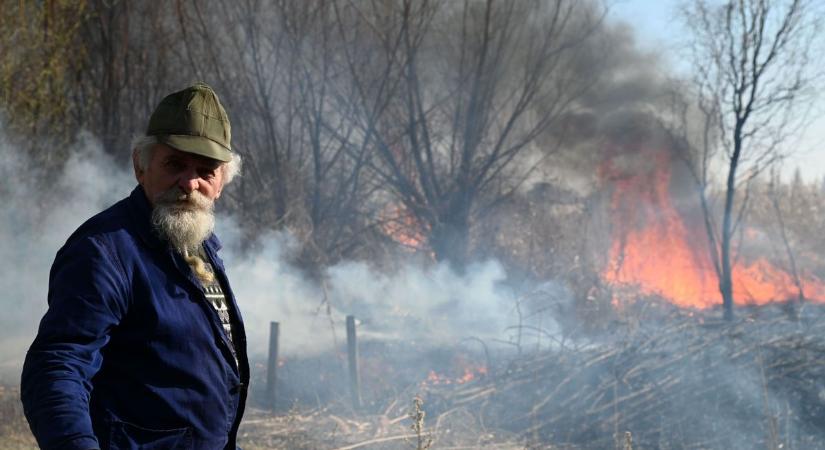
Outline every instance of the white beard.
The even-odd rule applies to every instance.
[[[156,197],[151,219],[154,227],[162,239],[168,241],[181,255],[186,256],[197,253],[200,246],[213,233],[214,225],[213,202],[198,191],[194,191],[189,194],[184,194],[177,188],[173,188]]]

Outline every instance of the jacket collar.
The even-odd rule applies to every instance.
[[[153,248],[163,249],[168,247],[167,243],[159,238],[152,227],[151,220],[151,214],[152,208],[144,191],[141,185],[137,185],[133,190],[127,200],[129,207],[129,211],[132,216],[137,233],[146,244]],[[204,243],[207,248],[214,253],[218,251],[222,248],[222,244],[213,232]]]

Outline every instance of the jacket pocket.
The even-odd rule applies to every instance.
[[[111,420],[110,450],[192,450],[192,430],[188,427],[162,430],[145,428],[134,424],[117,420]]]

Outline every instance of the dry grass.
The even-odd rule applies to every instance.
[[[421,419],[424,407],[420,404],[410,411],[404,412],[391,408],[383,415],[339,415],[330,410],[299,411],[294,409],[285,415],[273,415],[267,411],[252,409],[241,426],[239,445],[246,450],[282,449],[387,450],[405,450],[431,448],[439,450],[480,449],[516,450],[528,448],[506,434],[484,429],[471,412],[463,409],[448,411],[429,421],[425,430],[421,421],[415,423],[412,414]],[[416,428],[416,423],[420,424],[420,434]],[[529,448],[553,448],[546,446]]]
[[[490,375],[462,385],[431,385],[420,382],[378,398],[369,407],[355,413],[347,404],[348,397],[316,403],[323,406],[297,408],[276,414],[249,404],[239,435],[239,445],[246,450],[281,449],[333,449],[340,450],[425,449],[600,449],[631,450],[635,448],[770,448],[825,449],[821,424],[825,414],[825,400],[821,380],[825,378],[825,307],[811,307],[801,318],[792,320],[775,308],[753,309],[762,316],[743,317],[735,323],[719,323],[692,316],[669,317],[655,322],[642,321],[629,333],[616,334],[581,346],[565,345],[491,367]],[[36,448],[23,418],[16,388],[0,388],[0,449]],[[420,399],[410,411],[410,401],[418,395]]]
[[[431,443],[433,449],[465,449],[482,448],[506,450],[521,449],[525,447],[480,429],[468,412],[457,410],[437,417],[432,428],[425,431],[421,421],[421,434],[416,433],[410,414],[400,413],[396,418],[385,415],[363,416],[352,416],[345,413],[337,414],[329,410],[300,411],[294,408],[285,414],[276,415],[264,410],[249,408],[239,433],[239,445],[245,450],[267,450],[278,449],[301,450],[334,449],[364,449],[371,450],[400,449],[425,448],[421,443]],[[34,450],[38,448],[24,417],[17,387],[0,386],[0,450]],[[420,403],[417,410],[419,415],[424,416]]]
[[[21,450],[38,449],[36,442],[31,434],[27,423],[23,415],[22,405],[19,399],[19,388],[0,385],[0,447],[5,450]]]

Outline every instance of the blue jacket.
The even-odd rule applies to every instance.
[[[203,244],[237,320],[233,335],[240,363],[236,364],[218,317],[186,262],[153,232],[150,223],[151,208],[139,185],[130,196],[90,219],[75,232],[57,254],[50,273],[48,298],[49,308],[41,322],[38,334],[27,354],[22,375],[21,394],[26,418],[42,449],[235,449],[235,439],[244,408],[249,377],[245,335],[238,308],[217,252],[221,246],[214,234]]]

